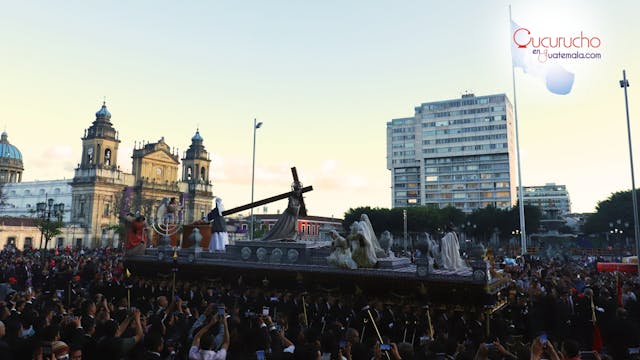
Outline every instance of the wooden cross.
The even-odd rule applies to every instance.
[[[270,203],[287,198],[296,193],[293,191],[277,195],[251,203],[230,209],[223,211],[222,215],[224,216],[236,213],[256,207]],[[307,217],[307,212],[306,208],[302,194],[313,190],[313,186],[305,186],[300,191],[300,205],[299,216],[303,217]],[[292,175],[294,182],[299,182],[297,171],[295,167],[291,168]]]

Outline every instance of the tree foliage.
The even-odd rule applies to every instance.
[[[497,231],[501,239],[505,239],[512,236],[512,232],[521,228],[520,223],[519,204],[509,209],[502,209],[491,206],[485,208],[477,209],[467,216],[467,224],[476,225],[466,231],[473,236],[485,240],[493,233]],[[524,211],[525,213],[525,222],[526,230],[529,234],[535,232],[539,227],[542,214],[539,208],[534,206],[525,205]]]
[[[403,210],[407,210],[407,231],[411,233],[418,233],[427,232],[433,234],[447,224],[452,223],[475,237],[485,240],[497,229],[502,238],[508,238],[513,230],[519,229],[519,206],[506,210],[493,207],[488,207],[474,210],[471,214],[466,214],[459,209],[449,206],[441,209],[433,206],[417,206],[413,207],[388,209],[384,208],[359,207],[350,209],[345,213],[343,223],[344,231],[348,232],[351,224],[355,221],[360,220],[361,214],[367,214],[377,235],[386,230],[397,235],[404,233]],[[525,206],[525,219],[528,232],[536,231],[540,224],[541,212],[537,207]]]
[[[620,220],[620,224],[627,224],[633,228],[633,207],[631,190],[612,193],[607,199],[598,202],[596,208],[596,212],[587,217],[583,227],[583,231],[588,234],[592,234],[608,232],[610,222],[614,226],[618,226],[618,220]]]
[[[44,249],[46,249],[50,240],[56,236],[61,234],[62,232],[61,228],[65,227],[63,221],[49,221],[45,219],[36,219],[36,226],[40,231],[45,239]]]

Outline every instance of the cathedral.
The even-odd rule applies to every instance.
[[[45,203],[53,194],[67,226],[51,246],[67,245],[92,247],[105,245],[105,239],[113,239],[121,215],[127,212],[139,212],[152,221],[156,211],[163,199],[175,198],[182,206],[181,216],[184,223],[189,223],[202,218],[211,210],[213,197],[211,182],[209,178],[211,159],[203,144],[203,139],[198,130],[191,139],[191,144],[182,157],[161,138],[157,143],[135,143],[132,157],[132,173],[120,171],[118,152],[120,142],[119,135],[111,121],[111,115],[104,102],[91,125],[83,132],[81,157],[72,180],[58,180],[21,182],[23,167],[21,154],[16,147],[8,143],[6,132],[1,135],[0,147],[0,180],[3,184],[3,205],[0,211],[0,227],[7,231],[8,216],[15,218],[33,218],[37,203]],[[7,238],[7,244],[12,243],[20,248],[27,244],[35,246],[32,235],[24,232]]]

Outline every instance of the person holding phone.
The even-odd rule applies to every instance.
[[[200,329],[193,339],[192,345],[189,351],[189,360],[222,360],[226,359],[228,349],[230,342],[227,319],[224,313],[221,317],[217,312],[209,322]],[[213,336],[207,334],[213,325],[219,321],[222,322],[224,333],[223,343],[219,351],[216,351],[212,349],[214,343]]]
[[[107,321],[105,324],[105,335],[99,341],[97,345],[97,352],[104,354],[108,353],[113,355],[114,358],[126,357],[132,349],[142,340],[144,334],[140,317],[140,311],[136,309],[133,313],[127,316],[119,325],[114,321]],[[135,335],[131,337],[121,337],[132,324],[135,326]]]
[[[295,346],[292,341],[287,338],[285,334],[285,328],[280,325],[272,320],[270,316],[263,316],[262,318],[269,332],[270,341],[270,345],[272,353],[277,353],[290,354],[292,357],[295,350]]]
[[[384,359],[389,357],[383,356],[383,352],[385,352],[389,355],[391,359],[402,359],[401,355],[399,354],[397,344],[393,343],[385,343],[381,344],[377,341],[374,346],[374,359]]]
[[[543,358],[543,354],[547,354],[549,360],[561,360],[553,345],[551,341],[548,341],[546,334],[543,333],[542,335],[534,339],[531,346],[530,353],[530,360],[539,360]]]
[[[486,343],[481,343],[476,353],[475,359],[489,359],[489,352],[496,352],[500,354],[502,358],[513,358],[513,359],[517,358],[515,354],[510,353],[500,342],[498,338],[494,342]]]

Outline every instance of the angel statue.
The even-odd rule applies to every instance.
[[[369,234],[365,229],[365,227],[361,221],[356,221],[351,226],[351,234],[347,237],[351,245],[352,255],[353,260],[357,263],[358,267],[365,268],[375,267],[377,260],[376,252],[372,244]]]
[[[336,230],[331,230],[329,233],[332,239],[332,243],[331,247],[332,251],[330,255],[327,258],[328,264],[334,266],[342,268],[351,269],[355,269],[358,267],[356,263],[352,258],[352,253],[349,244],[346,239],[338,234]]]
[[[393,258],[396,256],[395,255],[392,249],[394,240],[392,235],[391,234],[388,230],[385,230],[381,235],[380,239],[380,243],[384,248],[386,253],[389,258]]]

